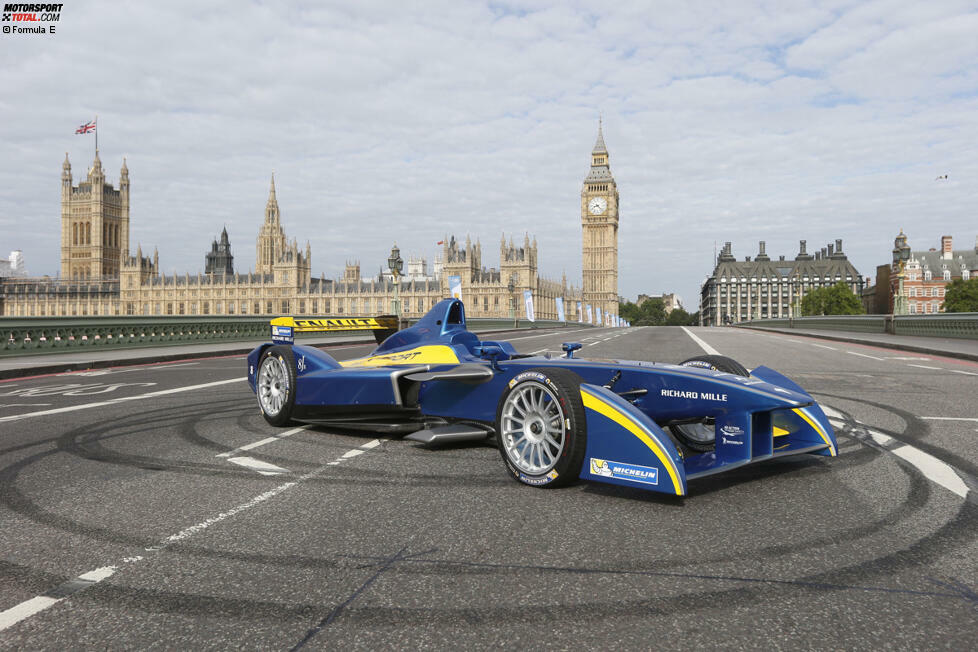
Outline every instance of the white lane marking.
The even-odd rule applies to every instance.
[[[99,582],[113,575],[119,568],[115,566],[107,566],[82,574],[77,579],[92,582]]]
[[[107,578],[114,574],[117,570],[117,566],[107,566],[87,572],[56,588],[64,588],[64,594],[60,597],[56,598],[45,595],[37,596],[12,607],[0,613],[0,632],[23,620],[40,612],[69,597],[73,594]]]
[[[0,417],[0,422],[6,422],[41,416],[64,413],[113,405],[129,401],[143,400],[171,394],[197,390],[232,383],[246,381],[244,377],[170,389],[157,391],[135,396],[123,397],[92,403],[8,416]]]
[[[251,457],[242,456],[228,458],[229,462],[254,470],[263,475],[276,475],[290,472],[289,470]]]
[[[0,632],[25,619],[58,603],[62,600],[43,596],[39,596],[30,599],[6,610],[0,613]]]
[[[246,502],[182,530],[164,539],[154,546],[146,548],[145,552],[157,552],[173,544],[186,539],[240,513],[252,508],[301,483],[322,473],[330,467],[335,465],[352,451],[348,451],[337,460],[323,465],[299,477],[294,481],[284,483],[257,496]],[[107,566],[87,572],[70,581],[73,590],[58,598],[52,598],[45,595],[32,598],[0,613],[0,631],[42,611],[90,585],[108,578],[119,569],[115,566]],[[376,439],[357,447],[358,454],[377,447],[383,442]],[[137,563],[145,559],[142,555],[123,558],[125,563]]]
[[[949,465],[930,455],[907,444],[887,449],[892,453],[907,461],[917,468],[928,478],[965,499],[969,491],[967,486]],[[882,446],[888,446],[897,440],[882,433],[867,428],[867,432],[874,442]]]
[[[931,358],[926,357],[904,356],[889,356],[885,359],[892,360],[899,360],[903,361],[910,360],[930,360]]]
[[[593,332],[597,329],[591,328],[585,328],[581,329],[577,329],[570,331],[553,332],[536,335],[518,337],[508,338],[507,341],[521,340],[525,339],[529,339],[538,337],[553,336],[563,334],[569,334],[578,332],[587,331]]]
[[[311,427],[311,423],[256,442],[242,446],[227,452],[215,455],[216,457],[227,458],[237,455],[239,453],[254,449],[280,440],[291,436]]]
[[[685,327],[681,327],[684,332],[697,344],[704,350],[704,352],[710,355],[719,355],[719,351],[718,351],[709,345]]]
[[[365,450],[357,449],[352,450],[348,451],[341,456],[341,459],[348,459],[362,454],[366,452]]]
[[[885,450],[905,460],[915,467],[927,478],[963,498],[968,498],[969,488],[951,466],[935,457],[909,444],[904,443],[889,436],[869,428],[858,422],[854,424],[862,428],[871,439]],[[842,414],[833,408],[823,405],[822,409],[825,414],[841,422]],[[945,417],[919,417],[925,419],[945,419]],[[966,420],[978,420],[969,418]]]
[[[810,345],[812,346],[835,351],[839,349],[829,346],[818,344],[814,344],[814,343]]]
[[[933,416],[922,416],[921,419],[932,420],[964,421],[971,421],[978,422],[978,418],[962,417],[955,417]]]
[[[922,365],[916,364],[912,364],[908,363],[907,367],[908,366],[927,369],[934,370],[940,370],[943,368],[939,367]]]
[[[846,351],[846,353],[857,356],[862,357],[868,358],[880,361],[884,361],[886,359],[870,355],[860,353],[852,351]]]
[[[978,373],[970,372],[959,370],[952,370],[948,370],[954,373],[963,374],[965,375],[978,376]]]

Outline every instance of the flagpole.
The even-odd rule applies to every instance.
[[[97,158],[98,152],[98,139],[97,120],[98,116],[96,115],[94,120],[95,126],[95,152]]]

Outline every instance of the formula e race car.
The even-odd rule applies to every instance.
[[[723,356],[698,356],[679,365],[639,361],[581,359],[574,356],[580,343],[564,343],[564,357],[521,355],[506,341],[482,341],[466,329],[464,306],[458,299],[445,299],[411,327],[397,332],[395,318],[311,319],[281,318],[271,321],[273,343],[259,346],[248,355],[248,379],[265,420],[278,427],[297,422],[398,435],[432,446],[495,437],[505,466],[516,480],[532,486],[559,487],[581,478],[685,496],[688,481],[763,460],[806,453],[835,457],[838,448],[831,425],[815,400],[791,380],[764,366],[750,370]],[[339,362],[318,348],[293,344],[295,332],[372,329],[381,344],[367,357]]]

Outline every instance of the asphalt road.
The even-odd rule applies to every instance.
[[[261,418],[240,356],[13,380],[0,383],[0,649],[65,649],[608,648],[685,647],[735,649],[809,648],[970,649],[978,628],[978,482],[978,363],[784,335],[728,329],[632,328],[513,337],[522,352],[559,351],[560,340],[582,337],[585,356],[677,362],[712,348],[752,368],[763,363],[792,377],[834,411],[840,457],[802,457],[756,465],[690,482],[690,496],[679,499],[622,487],[583,483],[561,490],[540,490],[518,484],[505,473],[497,450],[482,444],[432,451],[405,440],[335,434],[318,428],[275,429]],[[361,356],[369,346],[331,349],[338,358]]]

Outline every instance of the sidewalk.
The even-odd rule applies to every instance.
[[[166,362],[199,358],[244,355],[263,343],[268,343],[268,338],[243,341],[145,347],[106,348],[100,347],[77,352],[53,353],[42,353],[0,357],[0,380],[13,378],[61,373],[91,369]],[[373,333],[355,334],[344,334],[339,335],[312,337],[301,337],[296,344],[320,347],[332,347],[348,345],[376,345]],[[496,333],[527,333],[529,329],[504,329],[500,330],[473,331],[481,336]],[[538,329],[542,332],[554,329]]]
[[[793,335],[860,344],[969,360],[978,361],[978,340],[957,338],[940,338],[894,335],[882,333],[866,333],[846,331],[780,328],[761,328],[744,326],[739,328],[747,328],[762,332],[767,331]]]

